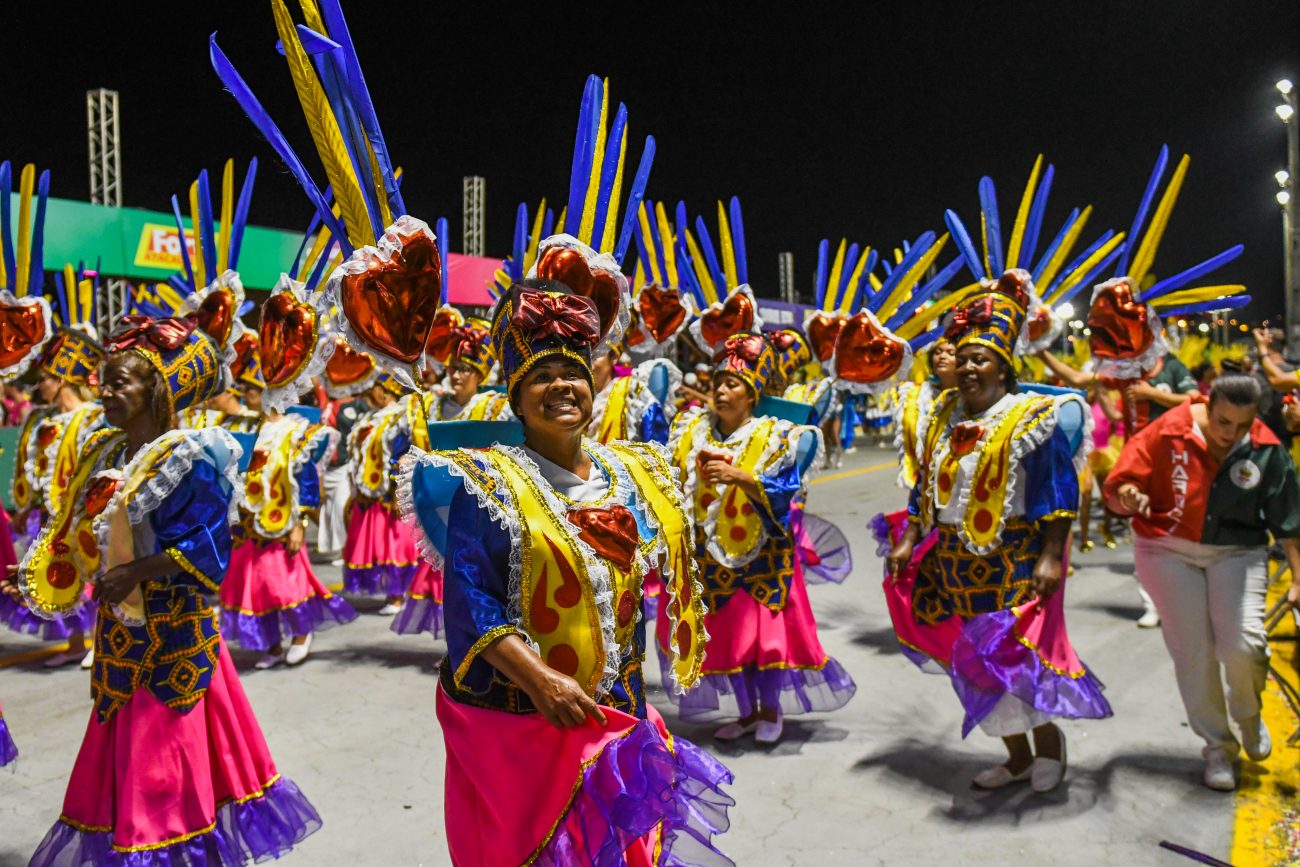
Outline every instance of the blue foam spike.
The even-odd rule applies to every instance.
[[[1019,267],[1029,270],[1034,258],[1049,195],[1054,176],[1054,166],[1050,164],[1046,167],[1034,196],[1022,238],[1018,259]]]
[[[229,251],[228,262],[231,269],[236,271],[247,221],[258,163],[257,158],[253,157],[250,162],[238,198],[230,229]]]
[[[860,309],[870,288],[870,282],[868,276],[873,270],[878,258],[878,253],[874,248],[867,252],[867,261],[862,270],[862,275],[854,289],[854,295],[847,310],[852,313]]]
[[[624,212],[622,226],[613,254],[614,259],[621,264],[630,243],[632,232],[637,220],[637,214],[644,197],[656,150],[656,141],[653,136],[647,136],[645,142],[640,163],[630,189],[628,201]]]
[[[1125,243],[1121,243],[1118,247],[1101,260],[1088,272],[1069,290],[1053,301],[1056,306],[1072,299],[1082,291],[1093,287],[1100,276],[1108,270],[1122,254]]]
[[[653,282],[653,274],[650,266],[651,258],[646,246],[646,241],[642,233],[638,231],[634,237],[634,242],[637,251],[638,261],[646,274],[647,282]]]
[[[858,262],[860,247],[858,243],[854,243],[848,248],[843,266],[841,270],[840,281],[835,293],[835,301],[838,307],[846,295],[853,270]]]
[[[729,203],[731,226],[738,278],[741,284],[748,284],[747,255],[741,205],[738,197],[733,196]]]
[[[586,82],[582,99],[572,162],[567,215],[567,221],[571,221],[574,226],[580,225],[589,181],[596,136],[595,128],[599,124],[603,90],[603,84],[597,76],[591,74]]]
[[[1127,237],[1131,241],[1133,251],[1139,246],[1140,233],[1153,200],[1167,166],[1169,150],[1167,145],[1162,145],[1154,167],[1147,184]],[[1115,276],[1122,276],[1126,273],[1129,263],[1128,249],[1119,261]]]
[[[309,291],[314,291],[319,287],[324,276],[325,269],[331,258],[331,249],[334,242],[327,242],[327,245],[315,263],[312,271],[308,278],[304,283]]]
[[[372,172],[366,148],[368,141],[360,120],[351,101],[351,95],[340,55],[337,49],[313,58],[319,79],[340,128],[344,148],[348,154],[353,173],[358,182],[358,189],[365,204],[369,222],[376,237],[381,236],[385,229],[380,201],[372,179]],[[299,25],[299,30],[311,33],[309,29]]]
[[[198,182],[199,225],[195,227],[195,231],[199,233],[202,241],[205,270],[205,274],[210,281],[216,279],[217,253],[215,246],[215,237],[213,229],[213,220],[211,199],[207,173],[205,169],[200,171]]]
[[[944,333],[944,329],[940,328],[933,328],[908,341],[909,345],[914,353],[919,352],[937,340]]]
[[[1237,295],[1223,299],[1173,307],[1159,310],[1158,314],[1162,317],[1193,315],[1241,308],[1249,304],[1253,298],[1249,295]]]
[[[817,266],[815,274],[815,298],[817,306],[822,309],[826,310],[826,302],[828,275],[829,239],[824,238],[819,242]]]
[[[1039,260],[1030,271],[1032,277],[1036,284],[1049,262],[1063,243],[1070,230],[1081,216],[1081,210],[1074,208]]]
[[[63,323],[67,326],[72,324],[67,301],[67,291],[62,271],[55,271],[54,278],[56,295]]]
[[[250,300],[245,300],[240,306],[236,314],[236,318],[241,318],[253,310],[256,305]]]
[[[187,283],[181,275],[172,275],[167,278],[166,282],[171,286],[184,298],[189,292],[193,291],[193,287]]]
[[[1056,289],[1095,252],[1115,235],[1114,230],[1107,230],[1073,260],[1060,270],[1049,286],[1039,289],[1041,297],[1048,297]]]
[[[196,282],[192,265],[190,258],[188,246],[185,241],[185,228],[181,210],[177,196],[173,195],[171,201],[180,242],[179,246],[185,277],[187,281],[183,294],[187,294],[197,290]]]
[[[14,283],[16,272],[16,259],[11,222],[12,186],[11,166],[8,160],[0,163],[0,249],[10,284],[10,290],[16,294],[19,288]]]
[[[314,57],[323,53],[336,50],[340,47],[336,42],[302,24],[297,24],[296,28],[299,34],[299,40],[306,54]],[[281,56],[285,56],[285,50],[282,41],[277,39],[275,49]]]
[[[956,213],[949,208],[945,213],[945,222],[952,238],[973,277],[977,280],[984,279],[987,275],[981,258],[964,224]]]
[[[727,295],[730,288],[727,284],[726,274],[721,266],[706,225],[702,217],[697,217],[696,226],[700,247],[706,264],[717,288],[720,300]]]
[[[526,204],[521,202],[517,208],[512,251],[513,260],[521,266],[526,254],[526,250],[528,239],[528,208]]]
[[[654,251],[660,271],[663,276],[665,286],[660,288],[668,288],[668,284],[671,278],[667,269],[667,244],[673,243],[672,238],[664,239],[661,234],[657,219],[649,219],[649,213],[647,221],[654,245]],[[654,210],[649,206],[647,202],[647,210]]]
[[[448,242],[449,234],[449,223],[445,217],[439,217],[435,224],[435,234],[441,265],[441,273],[440,306],[446,306],[448,302],[450,289],[450,267]]]
[[[942,288],[948,284],[965,265],[961,256],[956,256],[953,260],[936,273],[935,277],[928,281],[916,291],[906,303],[906,307],[902,308],[886,321],[885,327],[892,331],[902,326],[911,316],[913,311],[925,304]]]
[[[902,243],[902,249],[905,256],[911,250],[911,244],[905,239]]]
[[[902,260],[891,272],[883,283],[879,292],[874,295],[868,305],[873,313],[877,312],[879,308],[887,299],[897,285],[912,268],[925,254],[935,241],[935,233],[928,230],[919,237]]]
[[[995,279],[1004,272],[1004,259],[1000,229],[1000,220],[996,196],[996,190],[992,178],[986,176],[980,179],[979,194],[984,220],[985,241],[990,274]]]
[[[620,151],[626,128],[628,115],[626,107],[620,102],[606,146],[597,195],[596,208],[593,224],[592,247],[598,248],[602,241],[606,219],[610,207],[617,209],[619,203],[610,201],[613,192],[614,180],[619,168]]]
[[[554,214],[552,209],[548,208],[546,211],[541,234],[541,238],[544,239],[552,235],[554,226]]]
[[[1238,244],[1195,266],[1177,274],[1159,281],[1142,293],[1139,300],[1146,302],[1156,299],[1168,294],[1238,258],[1244,250],[1244,245]]]
[[[33,225],[31,261],[28,286],[28,294],[37,295],[43,293],[44,283],[44,228],[50,180],[50,171],[44,170],[38,180],[36,213]]]
[[[340,55],[352,96],[350,101],[360,119],[380,168],[391,211],[396,216],[405,215],[406,211],[392,163],[365,80],[348,27],[338,0],[322,0],[320,8],[326,28],[340,47]]]

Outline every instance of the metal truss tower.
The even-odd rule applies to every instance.
[[[465,176],[463,180],[463,242],[462,251],[464,255],[480,257],[485,256],[485,178],[478,176]]]
[[[778,254],[779,274],[779,291],[781,299],[786,302],[794,302],[796,298],[794,283],[793,252],[783,252]]]
[[[114,207],[122,207],[121,150],[117,92],[102,88],[86,92],[87,110],[90,198],[92,204]],[[96,319],[104,333],[110,332],[125,311],[127,283],[120,279],[112,279],[102,283],[96,300]]]

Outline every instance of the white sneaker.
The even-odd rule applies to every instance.
[[[765,746],[772,746],[780,742],[783,732],[783,716],[778,709],[776,721],[759,720],[755,735],[755,740],[757,744]]]
[[[283,653],[265,653],[255,664],[255,669],[260,670],[267,670],[275,667],[284,662],[285,658]]]
[[[298,665],[305,661],[309,654],[310,648],[313,638],[312,634],[308,634],[305,641],[302,644],[292,643],[288,646],[285,658],[286,665],[293,666]]]
[[[1034,765],[1032,764],[1018,773],[1014,773],[1005,765],[1000,765],[988,768],[976,774],[972,780],[974,786],[981,789],[989,790],[1001,788],[1013,783],[1026,781],[1031,779],[1031,773]]]
[[[1049,792],[1056,788],[1062,781],[1068,765],[1065,733],[1058,728],[1061,751],[1059,760],[1043,757],[1036,757],[1031,767],[1031,787],[1034,792],[1039,793]]]
[[[85,655],[82,659],[79,667],[84,670],[88,670],[92,669],[94,660],[94,651],[92,647]]]
[[[402,604],[389,602],[376,612],[381,616],[393,616],[402,610]]]
[[[1237,783],[1236,773],[1232,760],[1222,749],[1206,749],[1205,756],[1205,768],[1203,777],[1204,785],[1213,790],[1227,792],[1235,790]]]
[[[1268,729],[1260,716],[1257,716],[1239,723],[1241,731],[1241,741],[1244,752],[1251,761],[1261,762],[1268,758],[1271,753],[1272,747],[1271,737]]]
[[[715,732],[714,737],[717,740],[728,742],[737,740],[744,736],[755,732],[758,726],[758,720],[743,725],[739,722],[735,722],[724,725]]]
[[[1161,625],[1161,620],[1159,614],[1154,608],[1147,608],[1141,617],[1136,621],[1136,625],[1140,628],[1148,629],[1157,628]]]

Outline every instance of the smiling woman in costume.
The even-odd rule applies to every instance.
[[[82,554],[94,559],[99,610],[91,684],[94,709],[70,779],[62,813],[32,858],[33,866],[155,863],[217,863],[230,866],[282,855],[321,825],[318,815],[294,784],[277,773],[204,594],[218,591],[231,554],[230,507],[237,476],[238,445],[223,429],[176,430],[176,412],[218,394],[228,380],[215,343],[185,319],[140,320],[112,340],[102,376],[102,400],[108,421],[125,432],[130,459],[123,471],[99,475],[87,488],[87,511],[94,515],[94,544]]]

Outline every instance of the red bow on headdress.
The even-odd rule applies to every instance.
[[[476,355],[489,336],[480,328],[470,325],[463,325],[452,328],[452,335],[454,350],[452,355],[463,357]]]
[[[757,362],[761,356],[764,346],[764,339],[762,335],[756,334],[746,334],[742,335],[734,335],[726,339],[714,356],[715,363],[727,358],[736,359],[749,362]]]
[[[544,337],[554,337],[564,341],[590,347],[598,343],[601,337],[600,322],[595,303],[587,297],[537,291],[521,292],[518,298],[518,307],[513,314],[512,323],[526,332],[533,338]]]
[[[126,315],[122,320],[125,327],[114,335],[111,340],[113,350],[143,348],[159,352],[175,350],[186,342],[197,326],[193,320],[181,318],[161,318],[157,319],[141,315]]]
[[[972,326],[986,325],[993,321],[995,306],[994,299],[990,296],[983,296],[956,311],[952,322],[945,333],[945,337],[952,338],[958,337],[968,331]]]

